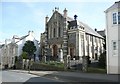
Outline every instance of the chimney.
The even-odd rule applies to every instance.
[[[97,29],[95,28],[96,33],[97,31]]]
[[[116,1],[118,2],[115,2],[115,4],[118,3],[120,3],[120,1]]]
[[[48,15],[45,17],[45,24],[47,24],[49,18]]]
[[[67,16],[67,12],[66,7],[63,12],[64,12],[64,15],[63,15],[65,19]]]
[[[33,31],[29,31],[28,34],[29,35],[34,36],[34,32]]]

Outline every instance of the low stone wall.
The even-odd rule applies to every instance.
[[[22,69],[22,63],[16,63],[15,65],[15,69]]]

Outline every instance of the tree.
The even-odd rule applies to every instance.
[[[104,68],[106,68],[106,52],[104,52],[100,55],[98,65],[99,63],[99,67]]]
[[[29,64],[29,71],[30,73],[31,60],[32,56],[36,50],[36,46],[35,46],[33,41],[26,41],[26,42],[23,47],[22,49],[24,53],[25,51],[28,55],[29,61],[30,59]]]
[[[32,56],[36,50],[36,46],[35,46],[33,41],[26,41],[26,42],[23,47],[22,49],[24,53],[25,52],[28,53],[29,59],[33,58],[32,57]]]
[[[28,59],[28,53],[27,52],[23,52],[21,55],[23,59]]]

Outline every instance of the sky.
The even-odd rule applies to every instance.
[[[0,21],[0,42],[4,42],[5,39],[10,39],[14,36],[12,35],[16,35],[20,37],[21,37],[28,34],[28,31],[34,31],[35,35],[35,38],[40,41],[40,33],[43,33],[45,29],[45,16],[47,16],[51,17],[53,12],[51,11],[55,9],[55,7],[59,7],[59,11],[62,15],[65,8],[68,10],[68,16],[74,18],[75,13],[78,17],[78,20],[87,24],[93,29],[97,28],[97,30],[104,30],[106,26],[105,23],[105,15],[104,11],[112,5],[113,5],[116,0],[102,0],[98,1],[92,0],[87,1],[87,0],[66,0],[56,0],[58,1],[42,0],[44,1],[38,0],[2,0],[0,3],[0,18],[2,18]]]

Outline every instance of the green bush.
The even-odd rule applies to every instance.
[[[23,59],[28,59],[28,56],[27,52],[23,52],[21,55]]]
[[[98,63],[99,67],[104,68],[106,68],[106,52],[105,52],[101,54],[99,58],[99,62]]]
[[[18,61],[18,56],[15,56],[15,63],[19,62]]]

